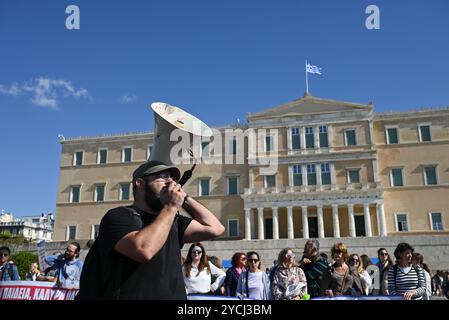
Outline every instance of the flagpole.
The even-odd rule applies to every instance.
[[[308,94],[308,82],[307,67],[307,60],[305,60],[305,72],[306,88],[306,94]]]

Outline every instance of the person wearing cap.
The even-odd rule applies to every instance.
[[[110,209],[101,220],[99,234],[86,257],[81,277],[78,299],[82,300],[101,299],[152,299],[167,299],[184,300],[186,296],[180,257],[180,249],[184,243],[198,242],[214,238],[224,233],[224,227],[211,212],[197,201],[187,195],[179,184],[180,172],[177,168],[158,161],[147,161],[134,171],[132,180],[134,200],[134,205]],[[191,218],[178,214],[181,207],[189,214]]]

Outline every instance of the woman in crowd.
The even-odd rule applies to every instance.
[[[320,254],[319,249],[319,244],[318,240],[309,240],[305,243],[303,256],[299,264],[300,268],[303,270],[307,280],[307,291],[311,298],[318,297],[321,291],[320,289],[320,285],[323,274],[328,272],[329,266],[327,260]]]
[[[372,285],[372,280],[370,276],[367,271],[363,268],[362,264],[362,260],[360,256],[357,254],[350,254],[348,262],[350,267],[354,268],[358,273],[360,277],[362,285],[364,289],[364,294],[368,296],[370,289]]]
[[[362,295],[365,293],[359,274],[355,268],[350,268],[346,262],[348,258],[347,246],[342,243],[337,243],[331,249],[331,253],[334,263],[331,267],[329,272],[324,275],[320,286],[321,288],[321,295],[325,295],[331,297],[339,295],[351,295],[355,296]]]
[[[224,272],[223,269],[221,259],[216,256],[209,256],[208,258],[211,263]],[[224,295],[225,291],[225,289],[223,285],[222,285],[213,293],[216,295]],[[215,282],[216,278],[215,276],[212,276],[212,280],[211,278],[212,283]]]
[[[385,248],[382,248],[378,249],[378,257],[379,261],[376,265],[379,270],[379,274],[378,272],[379,277],[377,280],[379,284],[379,288],[378,289],[374,289],[373,292],[376,295],[389,295],[388,288],[388,270],[393,264],[389,254]]]
[[[426,290],[425,278],[422,267],[412,265],[412,260],[414,252],[414,248],[407,243],[400,243],[394,251],[394,255],[396,259],[396,264],[388,269],[388,288],[390,295],[400,295],[406,300],[422,300]]]
[[[363,269],[367,272],[371,279],[370,281],[370,285],[368,288],[368,295],[372,295],[373,294],[374,286],[374,280],[372,277],[374,272],[376,271],[372,270],[375,268],[370,258],[365,254],[364,254],[360,256],[362,264]]]
[[[286,248],[280,251],[278,258],[277,268],[275,272],[271,286],[273,296],[275,300],[300,300],[307,292],[307,281],[303,270],[296,264],[295,255],[291,248]]]
[[[198,242],[192,244],[189,249],[186,259],[183,265],[183,275],[187,294],[208,294],[214,292],[224,283],[225,273],[208,261],[204,246]],[[212,284],[211,276],[215,276],[215,280]]]
[[[225,296],[236,296],[236,291],[238,283],[238,280],[242,272],[246,270],[246,266],[247,258],[244,252],[236,252],[232,257],[232,267],[227,270],[226,272],[225,285],[224,283],[225,289]]]
[[[242,298],[247,298],[257,300],[271,300],[272,298],[269,277],[266,272],[263,272],[260,268],[261,263],[259,253],[252,251],[247,253],[247,258],[248,266],[247,270],[242,272],[241,276],[239,278],[236,292],[236,296]]]
[[[431,281],[430,270],[428,266],[423,262],[424,258],[422,254],[415,252],[412,259],[412,264],[413,264],[422,268],[424,274],[426,286],[426,291],[422,298],[425,300],[429,300],[432,295]]]
[[[38,268],[38,266],[37,262],[32,262],[30,266],[29,272],[26,273],[26,280],[29,281],[34,281],[38,280],[36,278],[41,274]]]

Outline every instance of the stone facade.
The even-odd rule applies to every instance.
[[[344,237],[349,238],[406,235],[449,235],[445,222],[449,219],[449,131],[449,108],[408,112],[375,114],[373,103],[361,104],[317,98],[306,95],[301,99],[254,114],[247,114],[248,126],[217,128],[225,140],[216,149],[224,159],[228,155],[235,161],[225,164],[199,164],[184,189],[211,210],[226,227],[226,233],[218,240],[261,239],[335,238]],[[153,137],[152,133],[80,138],[62,141],[61,163],[54,240],[93,239],[102,216],[112,207],[132,204],[132,193],[129,186],[133,170],[149,157]],[[231,154],[233,143],[224,132],[236,133],[240,130],[245,133],[245,138],[235,142],[237,156]],[[267,163],[275,166],[275,171],[267,174]],[[180,165],[181,172],[187,170],[191,165]],[[254,140],[249,131],[258,133]],[[238,162],[239,154],[243,160]]]

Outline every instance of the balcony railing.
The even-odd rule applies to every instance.
[[[299,192],[301,193],[305,192],[336,191],[366,190],[372,189],[376,189],[381,187],[380,183],[374,182],[368,183],[357,183],[342,185],[334,185],[336,184],[328,185],[314,185],[292,186],[282,187],[260,188],[244,188],[244,195],[257,194],[268,194],[291,193]]]

